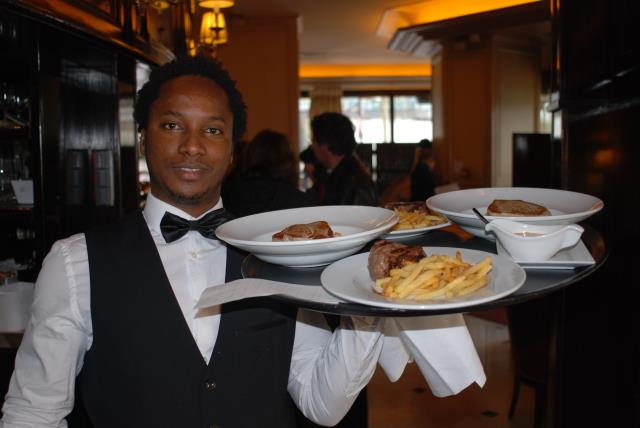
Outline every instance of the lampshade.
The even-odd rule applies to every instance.
[[[170,7],[170,3],[166,0],[152,0],[149,2],[149,6],[159,11],[165,10],[166,9]]]
[[[220,11],[211,11],[203,13],[200,34],[200,44],[213,46],[226,43],[228,39],[226,24],[224,16]]]
[[[199,5],[204,8],[208,8],[217,9],[232,7],[235,3],[234,0],[200,0]]]

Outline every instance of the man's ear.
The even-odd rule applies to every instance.
[[[139,142],[140,143],[139,148],[139,152],[140,156],[145,156],[145,152],[146,146],[145,148],[146,138],[146,131],[145,129],[141,129],[140,133],[140,137]]]

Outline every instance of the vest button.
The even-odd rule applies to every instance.
[[[206,382],[205,383],[205,388],[209,391],[211,391],[215,389],[216,387],[216,383],[213,381],[208,381]]]

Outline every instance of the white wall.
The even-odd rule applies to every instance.
[[[512,133],[530,133],[537,132],[537,128],[540,99],[540,74],[541,70],[540,57],[535,48],[502,38],[494,38],[493,50],[492,137],[492,159],[491,184],[495,187],[512,187]]]

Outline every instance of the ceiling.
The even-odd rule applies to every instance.
[[[417,0],[235,0],[235,5],[225,11],[231,16],[299,16],[299,44],[301,65],[316,64],[364,64],[368,65],[383,64],[424,64],[430,62],[429,58],[386,48],[392,36],[383,37],[375,34],[386,10],[416,5]],[[545,37],[544,32],[548,32],[549,26],[529,26],[519,29],[520,35],[528,34],[538,38]],[[443,3],[455,5],[455,0],[446,0],[452,3]],[[518,30],[510,29],[511,33]]]
[[[301,64],[382,64],[424,63],[429,59],[422,57],[414,57],[407,53],[387,49],[388,38],[377,36],[376,31],[384,10],[416,2],[404,0],[236,0],[235,6],[227,11],[232,15],[259,16],[275,16],[294,15],[300,17],[300,32],[299,39]]]

